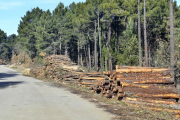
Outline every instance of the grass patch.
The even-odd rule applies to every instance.
[[[119,104],[125,106],[127,106],[127,104],[122,101],[119,101]]]

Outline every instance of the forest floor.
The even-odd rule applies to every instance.
[[[73,85],[55,81],[50,80],[46,79],[39,79],[41,80],[49,83],[55,87],[65,88],[67,89],[74,94],[78,94],[79,95],[83,98],[86,99],[91,102],[96,103],[96,105],[100,108],[104,108],[106,111],[116,115],[116,117],[112,119],[115,120],[145,120],[143,119],[150,120],[165,120],[180,119],[180,118],[179,118],[173,114],[165,110],[161,111],[157,111],[151,110],[148,108],[151,106],[141,105],[131,104],[127,104],[121,101],[114,99],[110,99],[103,97],[99,94],[94,93],[86,88],[81,87]],[[12,65],[8,67],[10,67],[22,73],[24,73],[24,71],[28,71],[28,69],[21,66],[16,66]],[[161,106],[160,103],[159,106]]]

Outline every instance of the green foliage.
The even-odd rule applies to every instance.
[[[18,29],[18,33],[20,37],[20,41],[23,47],[24,51],[28,53],[29,55],[30,53],[31,58],[34,58],[36,55],[37,49],[35,48],[36,40],[37,40],[34,33],[36,32],[36,20],[34,19],[39,19],[42,13],[42,9],[41,9],[37,7],[37,8],[32,9],[31,11],[27,11],[25,16],[24,16],[20,22]]]
[[[134,66],[138,65],[138,44],[137,35],[135,33],[134,25],[132,19],[129,20],[131,21],[129,21],[126,29],[123,33],[123,35],[120,39],[121,47],[121,51],[119,55],[117,57],[118,62],[116,63],[119,65],[134,65]]]
[[[94,64],[95,42],[95,37],[97,41],[98,65],[101,63],[107,67],[105,68],[110,68],[108,63],[112,62],[114,68],[116,64],[123,65],[138,65],[138,56],[137,23],[138,19],[137,10],[137,0],[86,0],[86,2],[73,3],[66,7],[60,2],[51,14],[50,10],[44,11],[38,7],[27,11],[25,16],[22,17],[18,27],[18,35],[14,35],[7,36],[4,31],[0,30],[0,59],[10,60],[13,55],[18,55],[19,53],[28,54],[32,59],[36,58],[40,64],[42,58],[39,54],[43,52],[47,55],[56,54],[68,54],[73,61],[78,62],[78,56],[82,55],[82,63],[87,66],[88,66],[91,61],[92,68]],[[169,31],[170,33],[169,24],[169,0],[146,0],[147,16],[147,35],[148,41],[149,61],[149,65],[157,67],[169,67],[170,52],[169,45]],[[177,68],[180,68],[179,57],[179,47],[180,41],[179,37],[180,19],[180,8],[174,0],[174,7],[175,45],[175,55],[176,59],[175,64]],[[140,0],[141,22],[141,29],[143,29],[143,0]],[[142,43],[142,52],[144,57],[144,52],[143,41]],[[102,46],[102,55],[100,55],[100,46]],[[143,31],[141,38],[143,40]],[[87,52],[89,48],[91,52]],[[99,24],[99,30],[98,27],[98,20]],[[96,28],[94,27],[96,22]]]

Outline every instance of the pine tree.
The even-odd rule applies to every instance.
[[[147,37],[146,24],[146,0],[144,0],[144,43],[145,57],[145,65],[148,66],[148,51],[147,53],[148,48],[147,41]]]
[[[53,40],[54,42],[54,33],[53,35],[51,27],[52,25],[51,16],[51,12],[48,10],[43,12],[40,18],[36,18],[35,20],[36,24],[35,23],[36,32],[34,33],[36,41],[35,48],[36,46],[37,51],[37,55],[38,57],[41,52],[46,52],[48,55],[56,53],[55,52],[55,48],[53,47],[56,47],[52,44],[54,44]]]
[[[36,50],[35,46],[36,42],[35,34],[34,34],[36,31],[34,25],[36,24],[35,22],[35,18],[39,19],[42,13],[42,9],[41,9],[37,7],[37,8],[32,9],[31,11],[27,11],[25,16],[23,17],[22,18],[18,27],[18,32],[22,46],[23,46],[24,51],[28,53],[31,57],[32,58],[36,57],[37,48]]]
[[[170,68],[172,76],[174,77],[174,24],[173,9],[173,0],[170,0],[170,5],[169,10],[170,8],[170,14],[169,12],[170,16],[170,54],[171,52],[170,57],[171,55],[170,60]]]
[[[7,44],[6,45],[7,41],[7,37],[6,33],[2,30],[0,28],[0,59],[3,59],[4,60],[8,58],[8,54],[7,56],[8,51]]]
[[[124,30],[123,35],[120,39],[121,45],[121,52],[118,56],[118,60],[117,64],[120,65],[125,65],[129,66],[133,65],[134,66],[138,65],[138,44],[137,35],[135,34],[136,32],[136,28],[135,30],[134,25],[132,19],[130,19],[127,25],[127,27],[125,31]]]
[[[140,13],[140,0],[138,0],[138,33],[139,47],[139,66],[142,66],[142,57],[141,44],[141,26]]]

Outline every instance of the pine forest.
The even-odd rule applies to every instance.
[[[29,57],[32,62],[42,63],[43,55],[41,54],[50,55],[68,55],[72,61],[85,68],[89,71],[106,71],[113,70],[116,65],[129,66],[163,67],[171,68],[171,70],[176,72],[173,74],[178,74],[180,66],[180,6],[178,6],[176,1],[170,0],[86,0],[86,2],[72,3],[68,6],[64,6],[64,4],[60,2],[52,12],[49,10],[45,11],[38,7],[30,10],[22,17],[18,27],[18,35],[14,34],[7,36],[5,32],[1,28],[0,33],[0,59],[7,63],[11,61],[12,57],[22,54]]]

